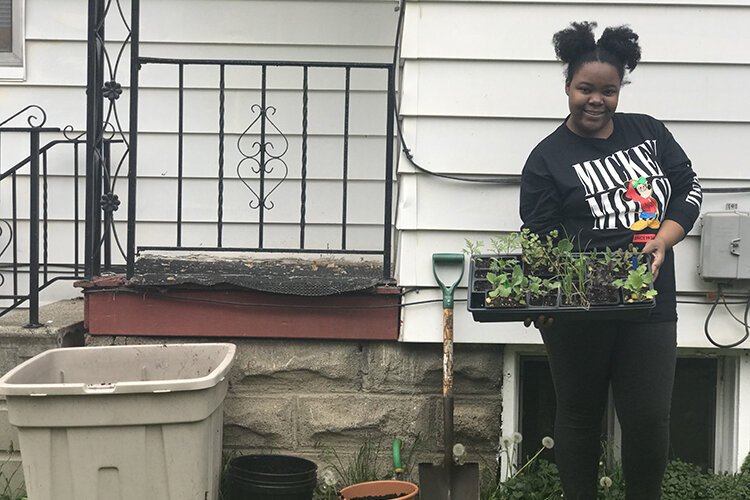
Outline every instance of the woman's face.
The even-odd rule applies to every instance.
[[[565,88],[569,103],[570,117],[566,123],[569,129],[579,136],[599,138],[606,138],[610,136],[613,130],[612,117],[617,108],[621,83],[621,79],[616,68],[610,64],[595,61],[583,64],[573,76],[572,80]]]

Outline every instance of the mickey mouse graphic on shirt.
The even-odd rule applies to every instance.
[[[639,218],[629,228],[634,231],[640,231],[646,228],[658,229],[660,225],[657,201],[651,197],[653,190],[651,184],[647,181],[645,177],[639,177],[638,179],[629,181],[625,183],[626,190],[623,196],[624,199],[636,202],[640,205],[640,209]]]

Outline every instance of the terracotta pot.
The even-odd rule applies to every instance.
[[[379,496],[393,494],[403,494],[393,500],[404,500],[416,498],[419,489],[416,484],[404,481],[390,480],[382,480],[380,481],[375,481],[355,484],[342,489],[340,494],[344,500],[352,500],[360,497]]]

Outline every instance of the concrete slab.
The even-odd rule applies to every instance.
[[[84,345],[83,308],[84,298],[78,298],[56,302],[41,307],[39,313],[39,319],[42,326],[35,328],[27,327],[29,321],[28,310],[24,309],[12,311],[4,316],[0,317],[0,344],[4,346],[11,346],[22,348],[27,344],[44,345],[50,348],[57,347],[80,346]]]
[[[83,298],[76,298],[74,299],[64,300],[45,305],[41,307],[39,312],[40,322],[44,324],[45,328],[55,328],[64,325],[71,325],[75,323],[83,321]],[[13,327],[22,327],[28,324],[28,309],[21,309],[19,308],[8,313],[0,318],[0,328]]]

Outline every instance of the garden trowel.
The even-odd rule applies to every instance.
[[[479,470],[478,463],[457,463],[457,455],[462,454],[464,448],[460,445],[455,445],[458,453],[454,453],[454,436],[453,413],[454,408],[453,391],[453,317],[454,291],[464,274],[464,254],[436,253],[433,257],[433,273],[442,292],[443,304],[443,409],[444,427],[443,431],[444,447],[444,456],[441,464],[419,463],[420,500],[479,500]],[[450,286],[445,285],[446,273],[455,278]]]

